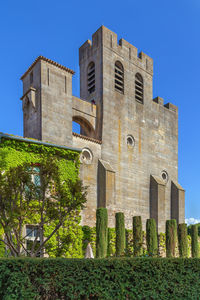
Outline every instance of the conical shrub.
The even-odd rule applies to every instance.
[[[106,257],[107,253],[107,248],[108,230],[107,226],[108,224],[108,218],[107,209],[105,208],[98,208],[96,211],[96,257],[98,258],[102,258]]]
[[[166,256],[169,257],[175,257],[175,251],[177,240],[177,223],[175,219],[171,219],[166,221]]]
[[[140,256],[142,253],[143,234],[142,231],[142,223],[141,216],[134,216],[133,219],[133,250],[134,256]]]
[[[116,228],[116,256],[122,256],[120,255],[124,254],[125,248],[125,231],[124,214],[121,212],[119,212],[115,214],[116,224],[115,230]]]
[[[187,229],[187,225],[184,223],[178,225],[178,240],[179,256],[182,257],[187,257],[188,253],[188,246]]]
[[[198,225],[196,224],[194,225],[192,225],[191,228],[191,251],[192,257],[197,258],[199,257],[199,252],[198,237]]]
[[[151,218],[152,219],[147,219],[146,226],[146,234],[147,250],[149,255],[152,256],[157,256],[158,252],[158,241],[157,236],[156,223],[155,219]]]

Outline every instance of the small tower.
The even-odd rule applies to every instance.
[[[72,79],[73,71],[53,61],[40,55],[24,74],[21,78],[23,82],[23,97],[22,95],[24,118],[24,137],[29,137],[62,145],[70,145],[72,142],[72,124],[71,120],[72,116]]]

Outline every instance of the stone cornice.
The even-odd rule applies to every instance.
[[[98,144],[102,144],[102,141],[89,137],[81,135],[82,134],[78,134],[74,132],[73,133],[72,132],[73,136],[77,137],[90,141]]]

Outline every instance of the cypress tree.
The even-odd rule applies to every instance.
[[[197,258],[199,257],[199,253],[198,240],[198,225],[196,224],[194,225],[192,225],[191,228],[191,249],[192,257]]]
[[[187,230],[187,225],[184,223],[178,225],[178,239],[179,255],[181,257],[187,257],[188,253],[188,247]]]
[[[157,235],[156,224],[155,219],[151,218],[152,219],[147,219],[146,226],[146,234],[147,250],[149,255],[152,256],[156,256],[158,253],[158,244]]]
[[[142,253],[143,234],[142,231],[142,223],[141,216],[134,216],[133,219],[133,244],[134,256],[140,256]]]
[[[177,224],[175,219],[171,219],[166,221],[166,256],[169,257],[175,257],[175,251],[177,240]]]
[[[121,212],[119,212],[115,214],[116,224],[115,228],[116,232],[116,256],[120,256],[124,253],[125,249],[125,229],[124,218],[124,214]]]
[[[98,258],[102,258],[106,257],[107,253],[107,245],[108,231],[107,227],[108,223],[108,218],[107,209],[105,208],[98,208],[96,211],[96,257]]]

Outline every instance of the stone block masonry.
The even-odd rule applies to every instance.
[[[152,99],[153,61],[150,57],[142,52],[138,55],[137,48],[123,39],[118,42],[117,35],[102,25],[92,36],[92,41],[88,40],[79,48],[80,82],[80,98],[74,97],[72,93],[72,79],[73,71],[55,62],[43,57],[38,57],[22,77],[23,87],[24,136],[38,139],[62,145],[77,147],[82,149],[80,175],[88,189],[88,200],[86,208],[82,213],[82,224],[94,226],[96,221],[95,214],[97,207],[107,207],[109,215],[109,227],[114,227],[114,216],[116,212],[125,212],[126,228],[131,228],[132,217],[140,215],[145,225],[146,219],[152,217],[156,219],[159,232],[165,232],[165,220],[176,217],[178,223],[184,222],[184,190],[178,183],[178,110],[176,106],[170,103],[164,105],[164,100],[159,97]],[[81,127],[80,134],[72,134],[72,121],[79,123]]]

